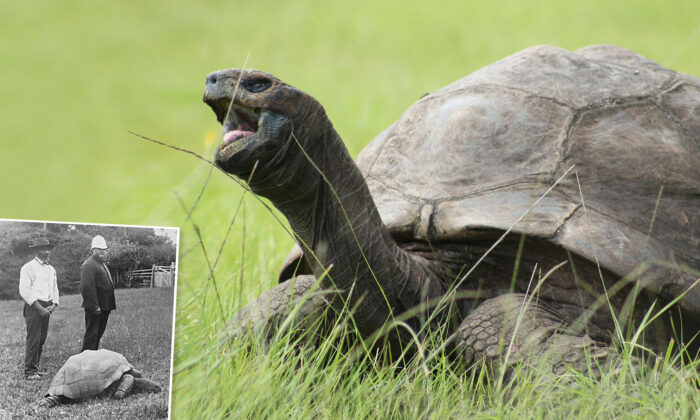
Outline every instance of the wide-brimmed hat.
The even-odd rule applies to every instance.
[[[41,237],[37,238],[32,239],[28,247],[32,249],[47,249],[54,248],[55,245],[50,243],[48,239]]]

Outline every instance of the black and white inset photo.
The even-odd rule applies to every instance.
[[[168,227],[131,226],[0,219],[0,390],[0,418],[90,418],[111,419],[134,418],[169,418],[173,345],[173,333],[179,229]]]

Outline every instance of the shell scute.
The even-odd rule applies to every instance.
[[[489,232],[498,234],[512,226],[514,231],[546,239],[592,261],[599,261],[603,267],[622,277],[645,273],[645,288],[670,300],[681,295],[695,280],[682,266],[700,271],[700,99],[700,79],[673,71],[629,50],[599,44],[572,52],[549,46],[531,47],[475,72],[419,100],[362,151],[357,159],[384,222],[397,240],[429,240],[433,246],[441,241],[467,241]],[[681,306],[700,316],[700,288],[691,289],[680,301]]]
[[[53,378],[48,391],[48,395],[55,396],[64,396],[71,399],[79,400],[95,396],[103,391],[125,373],[132,369],[132,365],[121,354],[105,349],[95,351],[86,350],[79,354],[70,357]]]

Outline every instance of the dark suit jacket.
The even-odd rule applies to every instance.
[[[83,263],[81,267],[81,291],[83,299],[82,307],[91,312],[93,312],[99,309],[103,311],[110,311],[116,309],[114,292],[114,288],[104,265],[104,264],[98,261],[92,256]]]

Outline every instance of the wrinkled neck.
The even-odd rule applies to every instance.
[[[326,286],[340,289],[352,308],[362,297],[362,304],[358,306],[354,316],[362,335],[368,335],[383,325],[387,319],[415,306],[423,300],[440,296],[443,292],[436,279],[430,282],[428,270],[421,261],[407,254],[395,243],[381,219],[364,178],[337,134],[330,124],[320,133],[323,137],[307,143],[313,145],[299,154],[294,162],[303,164],[296,166],[295,185],[281,186],[288,191],[270,194],[281,199],[272,201],[288,219],[314,275],[318,278],[330,267],[324,281]],[[300,144],[293,142],[298,150]],[[291,179],[290,173],[284,179]]]

